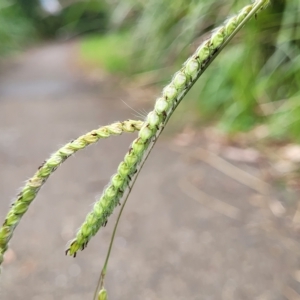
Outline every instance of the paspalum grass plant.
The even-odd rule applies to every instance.
[[[136,179],[141,169],[157,140],[176,108],[200,76],[239,30],[243,27],[246,22],[268,5],[269,1],[265,0],[258,0],[245,7],[236,15],[229,18],[223,26],[219,27],[213,31],[211,37],[202,43],[192,56],[188,58],[179,71],[175,73],[171,81],[163,90],[161,94],[156,100],[153,110],[149,113],[144,121],[137,121],[129,120],[108,125],[92,131],[67,144],[52,155],[39,168],[32,178],[28,180],[10,209],[0,230],[0,265],[3,260],[3,256],[8,247],[8,243],[11,238],[16,227],[43,185],[51,174],[70,156],[77,151],[83,149],[89,145],[95,143],[100,139],[126,132],[139,131],[138,136],[132,143],[122,162],[120,163],[116,174],[112,176],[110,183],[103,192],[99,200],[94,205],[92,210],[87,216],[73,240],[69,245],[65,253],[75,257],[78,251],[84,249],[90,240],[98,231],[101,227],[106,225],[108,217],[112,214],[116,206],[123,200],[123,204],[115,226],[104,267],[101,274],[97,290],[102,289],[94,295],[102,300],[107,299],[107,293],[104,287],[104,278],[110,252],[118,221]]]

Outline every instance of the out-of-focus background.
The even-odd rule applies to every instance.
[[[298,0],[274,0],[268,9],[247,24],[203,75],[173,116],[138,178],[122,217],[111,256],[105,285],[111,299],[167,300],[172,299],[300,300],[300,204],[299,200],[300,126],[300,5]],[[90,130],[117,120],[143,118],[153,105],[155,98],[174,73],[211,31],[250,1],[134,0],[1,0],[0,8],[0,218],[2,222],[12,200],[25,180],[30,177],[45,158],[63,144]],[[71,158],[55,172],[43,188],[16,230],[5,257],[0,282],[0,299],[65,300],[91,299],[104,261],[116,213],[75,259],[64,256],[64,250],[123,157],[135,135],[125,135],[102,141]]]

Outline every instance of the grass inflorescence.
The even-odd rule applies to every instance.
[[[66,253],[75,257],[78,250],[83,250],[87,245],[90,239],[97,233],[101,226],[105,226],[108,218],[116,207],[120,202],[126,190],[128,196],[138,173],[143,165],[155,142],[177,106],[200,76],[223,48],[248,19],[254,15],[266,5],[266,1],[257,1],[250,5],[246,6],[235,16],[228,19],[225,24],[214,31],[209,39],[202,43],[192,56],[184,63],[182,68],[174,74],[173,78],[169,84],[164,88],[160,97],[156,100],[153,111],[149,113],[138,135],[138,138],[133,141],[128,152],[119,166],[117,172],[112,178],[108,186],[103,192],[99,200],[94,204],[93,209],[87,216],[85,221],[78,231],[75,238],[71,243]]]
[[[7,249],[9,240],[10,240],[16,227],[19,223],[22,217],[26,212],[39,191],[49,177],[65,160],[76,152],[85,148],[88,146],[97,142],[101,139],[115,135],[119,135],[125,132],[132,132],[140,130],[143,123],[142,121],[127,120],[123,122],[117,122],[110,125],[104,126],[92,131],[91,131],[68,143],[53,154],[40,166],[34,176],[28,180],[18,195],[16,200],[12,205],[0,230],[0,266],[3,260],[3,254]]]

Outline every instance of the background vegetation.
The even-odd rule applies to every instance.
[[[163,85],[172,73],[207,35],[211,29],[224,21],[230,12],[234,13],[249,1],[209,0],[205,1],[187,0],[149,0],[114,0],[60,1],[56,12],[48,13],[43,8],[42,1],[30,0],[30,5],[25,0],[6,0],[0,9],[0,22],[5,25],[0,27],[0,35],[3,42],[0,47],[1,52],[8,52],[20,44],[27,44],[34,31],[38,37],[71,37],[92,32],[93,34],[83,38],[81,44],[81,52],[83,59],[108,71],[129,75],[166,68],[168,72],[157,72],[158,85]],[[251,22],[207,71],[190,96],[197,107],[202,121],[216,121],[219,127],[228,132],[246,131],[260,124],[267,124],[271,137],[282,140],[292,140],[300,142],[300,32],[300,4],[298,0],[277,0],[255,21]]]
[[[32,44],[33,42],[51,38],[61,38],[66,39],[91,32],[103,33],[107,30],[109,14],[107,3],[105,1],[91,0],[78,1],[78,0],[3,0],[0,4],[0,55],[10,54]]]
[[[3,0],[0,4],[0,55],[10,54],[21,47],[28,44],[28,43],[32,42],[35,32],[34,28],[31,23],[20,8],[15,1]]]

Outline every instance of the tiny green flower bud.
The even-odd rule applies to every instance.
[[[125,182],[123,177],[122,177],[118,174],[117,174],[113,176],[112,179],[112,184],[117,188],[122,188],[124,184],[124,182]]]
[[[99,201],[95,203],[93,207],[93,209],[95,213],[95,215],[99,216],[103,214],[103,207],[101,203],[101,200],[99,203]]]
[[[14,207],[15,213],[21,215],[19,214],[23,214],[28,210],[29,206],[27,205],[28,204],[20,201],[18,202],[14,205]]]
[[[185,65],[185,71],[186,75],[190,76],[193,80],[197,75],[199,67],[199,63],[198,62],[195,58],[192,58],[188,60]]]
[[[138,138],[134,140],[132,144],[132,147],[136,155],[140,155],[139,156],[143,154],[145,149],[145,146],[143,140],[139,138]]]
[[[30,202],[34,199],[35,195],[35,191],[31,188],[32,187],[26,186],[23,191],[22,194],[22,200],[25,202]]]
[[[131,170],[130,169],[127,164],[124,161],[120,163],[118,169],[118,173],[125,178],[125,177],[129,175]]]
[[[17,224],[19,220],[20,219],[18,215],[11,213],[13,214],[8,214],[6,218],[6,224],[10,226]]]
[[[102,289],[101,289],[98,295],[98,300],[108,300],[108,297],[107,292],[104,288]]]
[[[93,131],[87,134],[87,135],[82,137],[83,140],[88,144],[94,143],[98,141],[99,138],[96,132],[97,131]]]
[[[135,166],[138,160],[138,158],[132,150],[129,154],[129,152],[125,155],[124,160],[125,163],[129,166]]]
[[[213,48],[215,49],[219,47],[222,43],[224,40],[224,28],[220,28],[216,30],[213,34],[211,38],[211,43]]]
[[[148,122],[150,127],[152,128],[156,128],[156,127],[160,122],[160,118],[158,114],[154,111],[153,111],[149,113],[147,117],[147,122]]]
[[[162,113],[167,111],[169,106],[169,102],[164,98],[158,98],[156,101],[155,106],[155,110],[157,113],[158,114],[162,114]]]
[[[237,16],[237,20],[238,24],[242,22],[251,11],[253,7],[252,5],[247,5],[249,6],[244,7]]]
[[[107,199],[112,199],[116,196],[117,192],[117,191],[113,185],[112,185],[108,187],[107,187],[104,192],[105,197],[107,197]]]
[[[174,85],[177,90],[181,90],[185,87],[187,80],[186,76],[181,72],[180,71],[176,73],[174,77],[172,82],[173,82]]]
[[[70,144],[70,148],[72,148],[74,150],[79,150],[83,148],[84,146],[85,148],[85,144],[84,141],[80,140],[76,140],[71,143]]]
[[[174,100],[177,95],[177,91],[174,85],[172,84],[167,85],[165,88],[164,88],[162,93],[165,98],[170,101]]]
[[[236,29],[237,25],[237,20],[236,16],[235,16],[231,18],[226,22],[225,27],[226,35],[228,35],[232,34],[235,29]]]
[[[70,143],[67,144],[62,148],[58,150],[58,153],[62,155],[66,160],[66,157],[68,157],[74,153],[74,152],[71,148]]]
[[[88,226],[83,226],[81,232],[82,235],[85,236],[90,236],[92,232],[92,227]]]
[[[79,244],[79,240],[81,240],[81,238],[80,234],[77,234],[75,239],[71,242],[69,247],[67,251],[66,250],[66,254],[69,254],[71,256],[75,256],[78,250],[80,250],[81,246]]]
[[[110,136],[109,129],[108,131],[107,127],[102,127],[96,130],[97,135],[101,138],[106,138]]]
[[[53,155],[49,160],[48,162],[48,166],[51,167],[56,167],[58,165],[62,162],[62,158],[61,157],[57,155]]]
[[[28,185],[30,188],[34,188],[34,189],[38,188],[43,184],[43,180],[42,178],[34,177],[29,180],[28,181]]]
[[[52,169],[51,167],[47,165],[47,166],[42,167],[39,171],[40,176],[43,177],[47,177],[51,174],[52,170]]]
[[[112,134],[116,134],[117,135],[121,134],[123,130],[122,129],[122,125],[119,123],[114,123],[108,126],[107,127],[108,131]]]
[[[210,53],[210,50],[207,42],[206,42],[201,45],[200,46],[197,50],[196,53],[198,57],[198,62],[199,60],[200,64],[209,57]]]
[[[143,126],[139,132],[139,137],[144,141],[148,141],[153,135],[153,133],[151,129],[147,126]]]
[[[0,230],[0,241],[5,240],[11,235],[11,228],[8,226],[2,226],[2,228]]]

